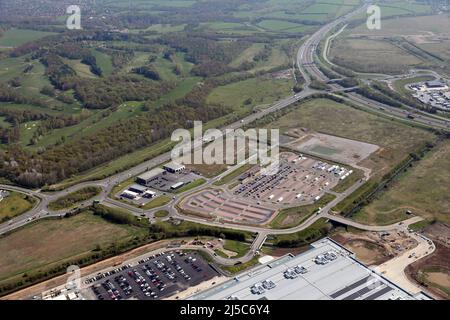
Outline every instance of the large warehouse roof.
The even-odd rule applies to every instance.
[[[139,179],[146,181],[151,179],[165,172],[165,170],[161,168],[155,168],[142,174],[138,176],[138,180]]]
[[[376,273],[353,258],[353,254],[330,239],[326,238],[313,244],[311,249],[297,256],[289,255],[284,256],[267,264],[257,267],[235,278],[210,289],[194,295],[189,299],[196,300],[222,300],[226,299],[249,300],[267,299],[272,300],[359,300],[416,299],[412,295]]]

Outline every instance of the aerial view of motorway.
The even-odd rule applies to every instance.
[[[151,304],[163,299],[183,304],[177,314],[214,316],[214,311],[267,316],[270,300],[450,300],[450,1],[407,0],[1,0],[0,13],[0,300],[92,300],[99,301],[136,300]],[[207,300],[223,301],[256,300],[268,303],[221,310],[194,308]]]

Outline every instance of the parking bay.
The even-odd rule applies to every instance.
[[[179,251],[172,251],[165,253],[151,256],[139,261],[137,265],[133,266],[123,266],[120,271],[107,276],[95,282],[90,288],[98,299],[103,300],[116,300],[127,299],[150,300],[166,298],[186,289],[197,285],[218,275],[217,271],[212,268],[197,252],[192,252],[186,253]]]

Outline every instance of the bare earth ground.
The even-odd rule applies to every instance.
[[[305,134],[299,130],[292,130],[296,133],[300,140],[293,141],[288,145],[299,151],[311,154],[316,156],[328,158],[338,162],[353,165],[365,159],[378,149],[377,145],[362,142],[339,137],[325,134],[311,132]]]
[[[406,268],[405,272],[409,279],[417,283],[438,297],[445,299],[450,299],[450,283],[449,279],[450,273],[450,228],[441,223],[435,223],[425,228],[424,235],[432,239],[436,246],[435,252],[429,256],[410,265]]]
[[[351,251],[355,253],[356,257],[362,262],[370,266],[373,265],[379,265],[395,257],[416,246],[417,242],[412,239],[402,232],[392,232],[388,233],[380,232],[360,232],[356,233],[346,232],[338,232],[332,236],[333,239]]]

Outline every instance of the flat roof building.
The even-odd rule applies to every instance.
[[[184,185],[186,183],[182,182],[178,182],[170,187],[172,188],[170,189],[174,190],[178,189]]]
[[[135,192],[141,194],[147,191],[148,190],[147,187],[144,186],[140,184],[133,184],[128,187],[129,192],[130,191]]]
[[[262,299],[275,300],[400,300],[431,299],[425,295],[414,296],[382,276],[376,273],[355,259],[354,254],[330,239],[326,238],[312,244],[311,249],[297,256],[289,254],[278,259],[250,270],[226,282],[190,297],[189,300],[258,300]]]
[[[129,199],[134,199],[139,196],[139,193],[137,193],[132,191],[126,190],[124,190],[121,194],[121,196]]]
[[[448,85],[440,81],[436,80],[434,81],[429,81],[425,82],[425,85],[427,89],[432,90],[443,90],[448,89]]]
[[[167,172],[174,173],[178,173],[185,170],[185,166],[183,165],[172,162],[170,162],[163,166],[163,167]]]
[[[137,177],[136,182],[140,184],[145,186],[154,179],[158,176],[165,172],[165,170],[161,168],[155,168],[142,174]]]

